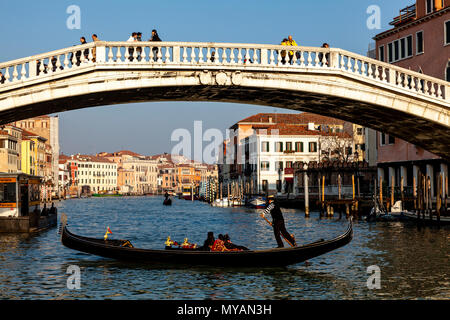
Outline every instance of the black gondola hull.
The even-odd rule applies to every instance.
[[[352,222],[345,233],[333,239],[325,241],[320,241],[302,246],[291,248],[282,248],[263,250],[259,250],[220,252],[215,252],[195,250],[159,250],[132,248],[122,246],[109,240],[97,239],[78,236],[70,232],[65,225],[62,228],[61,241],[68,248],[103,257],[126,261],[150,264],[159,264],[201,266],[265,267],[273,267],[290,265],[302,262],[324,254],[344,246],[350,242],[353,236]],[[126,241],[122,240],[114,240],[117,241]]]

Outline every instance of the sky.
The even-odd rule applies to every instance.
[[[389,23],[398,13],[400,9],[412,4],[415,0],[324,0],[320,1],[294,0],[277,1],[273,0],[231,0],[223,1],[201,0],[141,1],[94,0],[44,0],[40,1],[2,0],[0,4],[1,17],[0,22],[0,62],[7,61],[72,46],[78,43],[80,36],[85,36],[90,42],[90,35],[96,33],[102,41],[126,41],[133,31],[143,32],[143,40],[149,40],[152,29],[157,29],[162,41],[217,42],[270,44],[279,44],[281,39],[291,34],[298,45],[319,47],[326,41],[332,46],[365,55],[374,35],[390,28]],[[170,141],[174,129],[183,128],[193,132],[194,121],[202,121],[204,131],[210,128],[216,128],[222,131],[244,118],[260,112],[271,112],[284,113],[293,111],[268,107],[238,104],[187,102],[154,102],[97,107],[59,113],[61,150],[64,154],[110,152],[126,149],[147,155],[170,152],[177,142]],[[72,5],[79,6],[81,13],[80,29],[68,30],[66,22],[70,15],[66,9]],[[367,22],[373,13],[366,10],[374,4],[380,8],[380,29],[368,29]]]

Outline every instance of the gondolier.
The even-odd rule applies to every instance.
[[[269,196],[267,200],[269,204],[265,210],[261,214],[264,218],[266,214],[270,213],[272,217],[272,225],[274,232],[275,237],[279,248],[283,248],[284,246],[281,236],[282,235],[292,246],[296,246],[295,240],[291,234],[286,230],[284,219],[280,208],[277,202],[275,201],[274,196]]]

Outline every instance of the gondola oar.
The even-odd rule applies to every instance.
[[[294,243],[293,245],[281,232],[281,235],[284,239],[291,247],[295,247]],[[268,224],[272,227],[273,227],[273,226],[272,222],[271,222],[267,219],[263,213],[261,213],[260,216],[266,220]],[[291,233],[291,237],[294,238],[292,234]]]

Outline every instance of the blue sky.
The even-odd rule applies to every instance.
[[[90,39],[91,33],[96,33],[102,41],[126,41],[132,31],[142,31],[144,40],[148,39],[153,28],[157,28],[161,38],[166,41],[187,41],[277,44],[290,33],[299,45],[318,46],[327,41],[333,47],[337,47],[365,55],[374,35],[389,28],[388,24],[401,8],[414,3],[414,0],[333,0],[311,1],[230,0],[224,1],[200,0],[142,1],[91,0],[67,1],[63,0],[39,1],[0,1],[1,18],[0,23],[1,37],[0,62],[71,46],[78,43],[80,35]],[[62,151],[67,154],[78,153],[90,153],[128,149],[144,154],[169,153],[174,144],[170,140],[171,132],[177,128],[185,128],[192,131],[194,120],[203,120],[203,130],[211,128],[225,129],[241,119],[257,112],[288,112],[282,109],[236,104],[177,102],[131,104],[100,107],[60,113],[60,139]],[[81,30],[69,30],[66,26],[67,15],[66,10],[69,5],[78,5],[81,10]],[[366,23],[370,15],[365,12],[370,5],[378,5],[381,10],[381,30],[368,30]]]

